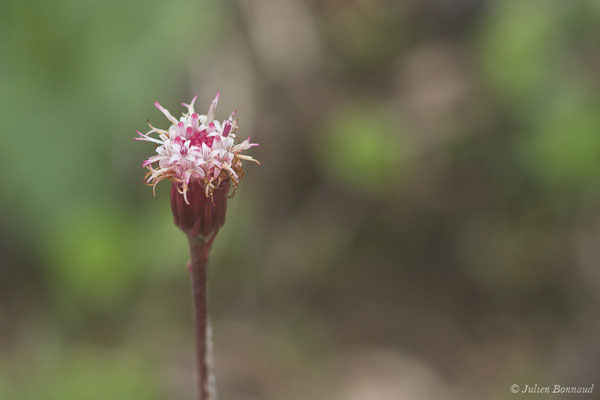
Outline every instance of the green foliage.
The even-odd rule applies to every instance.
[[[538,178],[551,185],[558,185],[563,187],[597,189],[600,184],[598,177],[600,173],[600,115],[598,111],[600,104],[600,98],[581,88],[573,90],[565,90],[560,96],[556,96],[546,110],[533,122],[531,135],[522,135],[521,140],[523,144],[521,155],[525,164],[532,168]]]
[[[566,3],[539,1],[535,0],[526,2],[509,0],[495,3],[483,27],[481,43],[482,67],[488,82],[516,118],[516,149],[522,163],[536,179],[555,188],[588,189],[598,187],[597,178],[600,168],[600,119],[597,112],[600,99],[597,90],[586,87],[595,74],[594,69],[585,62],[578,66],[577,51],[585,51],[592,36],[586,27],[595,26],[600,20],[597,9],[587,2],[579,1]]]
[[[403,162],[408,152],[402,128],[385,110],[372,104],[357,104],[339,108],[328,118],[314,147],[318,161],[322,169],[335,180],[351,186],[360,191],[378,194],[386,192],[389,186],[397,182],[402,172]]]
[[[560,66],[560,46],[562,41],[560,22],[561,6],[556,4],[552,7],[548,6],[548,2],[543,0],[524,1],[514,0],[494,2],[488,18],[482,22],[483,33],[480,37],[480,41],[483,72],[488,79],[493,89],[499,93],[505,101],[514,103],[524,113],[528,112],[545,93],[551,88],[553,75]]]
[[[148,365],[138,359],[132,358],[124,354],[110,352],[100,348],[88,348],[84,349],[72,349],[69,353],[59,354],[46,354],[49,358],[45,360],[34,360],[33,365],[26,366],[18,362],[14,363],[12,370],[7,372],[8,376],[12,377],[11,383],[7,383],[4,387],[0,387],[2,398],[30,400],[78,400],[82,399],[93,400],[104,400],[108,399],[121,400],[149,400],[162,398],[159,393],[156,381],[152,379],[152,372]]]
[[[61,222],[47,244],[48,256],[48,272],[55,285],[56,292],[62,302],[68,304],[74,298],[78,299],[77,307],[94,306],[102,308],[110,308],[122,303],[124,295],[130,292],[133,285],[143,272],[144,265],[140,263],[139,255],[142,251],[131,251],[136,248],[135,233],[132,224],[124,223],[124,217],[119,217],[119,210],[108,211],[96,209],[87,209],[82,212],[75,212]]]

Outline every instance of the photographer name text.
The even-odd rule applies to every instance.
[[[548,386],[540,385],[536,384],[532,385],[527,384],[523,386],[520,386],[516,384],[512,384],[510,388],[512,393],[520,393],[543,394],[589,394],[594,393],[594,388],[595,384],[587,386],[568,386],[556,385]]]

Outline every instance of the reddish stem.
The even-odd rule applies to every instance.
[[[209,374],[207,358],[207,347],[208,308],[207,305],[208,298],[207,285],[207,271],[208,257],[215,235],[213,234],[208,238],[188,236],[191,258],[190,267],[195,325],[197,378],[199,400],[210,400],[209,395],[208,378]]]

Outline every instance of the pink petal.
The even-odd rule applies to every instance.
[[[228,120],[224,122],[223,133],[221,134],[225,137],[227,137],[229,134],[231,130],[232,124],[230,120]]]
[[[207,121],[210,122],[214,120],[215,113],[219,98],[220,94],[220,91],[218,91],[215,98],[211,104],[208,111],[207,116]]]
[[[177,124],[178,122],[170,113],[168,110],[161,106],[159,102],[155,102],[154,104],[156,108],[158,108],[173,124]]]

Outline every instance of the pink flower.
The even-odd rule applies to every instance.
[[[244,175],[241,161],[246,160],[261,163],[242,152],[258,145],[250,142],[250,138],[236,144],[236,135],[238,120],[234,119],[235,111],[223,122],[214,119],[219,96],[218,92],[205,115],[198,115],[194,110],[195,96],[190,104],[181,104],[188,109],[178,120],[156,101],[155,105],[172,124],[167,130],[158,129],[148,123],[151,129],[145,134],[138,131],[139,136],[136,140],[157,143],[156,154],[143,161],[142,166],[148,169],[144,183],[153,187],[154,195],[156,186],[161,181],[167,179],[173,182],[173,187],[183,196],[185,203],[189,205],[188,194],[191,185],[200,185],[206,198],[212,198],[215,190],[220,187],[222,182],[229,181],[235,189]],[[150,135],[157,132],[158,138]]]

